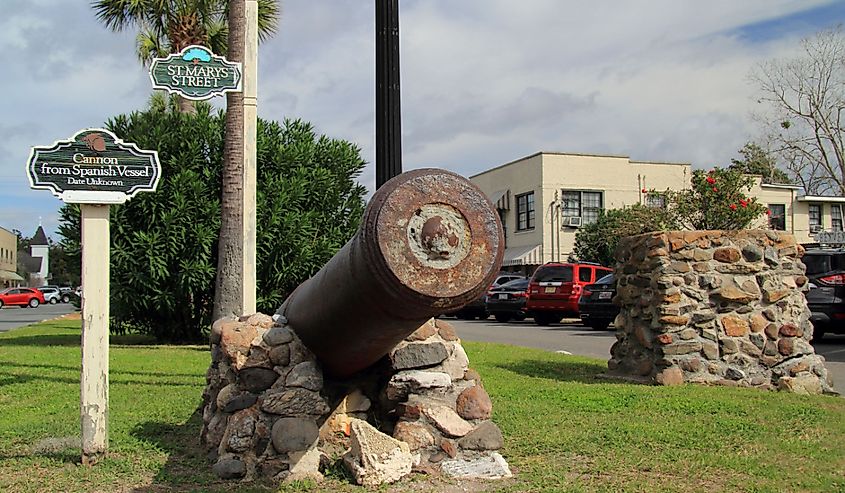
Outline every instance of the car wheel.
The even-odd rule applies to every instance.
[[[496,321],[503,323],[509,322],[512,318],[513,317],[509,314],[503,313],[498,313],[494,315]]]
[[[487,320],[489,317],[489,313],[485,312],[483,312],[477,316],[478,320]]]
[[[4,305],[4,303],[1,299],[0,301],[0,307],[1,309]]]
[[[49,301],[50,304],[54,304],[58,303],[58,299],[54,297],[55,298],[51,298]]]
[[[39,300],[37,298],[33,298],[29,300],[28,306],[32,308],[35,308],[39,306],[40,304]]]
[[[609,321],[603,321],[596,320],[589,322],[589,326],[594,330],[606,330],[609,325]]]
[[[70,297],[67,295],[63,295],[61,299],[62,303],[69,303],[70,301]]]
[[[814,342],[821,341],[823,338],[826,332],[824,328],[820,327],[815,327],[814,330],[813,335],[811,340]]]
[[[554,314],[544,313],[536,313],[534,316],[535,324],[542,326],[547,326],[554,322],[559,320]]]
[[[470,320],[474,318],[470,315],[464,312],[460,312],[456,314],[456,318],[460,320]]]
[[[520,312],[514,316],[514,319],[517,321],[522,321],[526,319],[526,314]]]

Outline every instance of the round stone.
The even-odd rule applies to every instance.
[[[315,443],[319,435],[319,430],[316,423],[313,419],[292,417],[287,418],[280,418],[273,424],[271,435],[274,448],[281,453],[306,450]]]

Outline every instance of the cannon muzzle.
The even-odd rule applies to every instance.
[[[370,201],[356,235],[315,275],[296,288],[278,311],[287,318],[288,324],[319,359],[326,372],[337,377],[346,377],[373,364],[430,318],[459,308],[481,296],[495,278],[501,265],[504,248],[502,228],[497,213],[488,199],[475,185],[457,174],[437,169],[420,169],[398,175],[379,188]]]

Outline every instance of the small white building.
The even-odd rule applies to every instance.
[[[37,271],[30,272],[30,286],[35,287],[45,286],[50,278],[49,265],[49,244],[43,228],[40,224],[30,242],[30,256],[35,260],[40,259],[40,266]]]

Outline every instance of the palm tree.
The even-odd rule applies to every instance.
[[[244,256],[243,204],[244,174],[244,98],[242,92],[227,92],[226,96],[227,100],[227,111],[225,117],[225,137],[223,153],[221,200],[221,222],[218,243],[218,262],[215,283],[215,291],[213,309],[213,320],[241,316],[242,298],[245,288],[241,266]],[[243,62],[246,30],[245,21],[246,0],[229,0],[229,29],[228,44],[229,52],[227,58],[232,61]]]
[[[96,0],[92,4],[98,19],[114,32],[133,27],[138,28],[137,55],[144,65],[149,64],[153,58],[175,53],[192,44],[204,45],[218,55],[228,51],[228,58],[233,61],[243,61],[245,29],[245,0]],[[218,244],[219,256],[214,305],[214,318],[238,314],[244,284],[238,265],[243,257],[242,217],[243,161],[244,148],[243,133],[244,122],[243,93],[228,92],[227,97],[227,109],[225,127],[224,162],[222,173],[221,212],[221,227]],[[258,9],[258,37],[260,42],[275,33],[280,12],[278,0],[256,0]],[[191,113],[195,111],[192,101],[178,97],[179,110]]]
[[[217,55],[226,53],[228,44],[228,0],[94,0],[91,5],[98,19],[108,28],[116,32],[131,28],[137,28],[137,56],[144,65],[151,63],[152,59],[181,51],[184,47],[194,44],[206,46]],[[258,26],[259,40],[264,40],[276,32],[280,10],[278,0],[258,0]],[[178,97],[180,111],[193,112],[193,102]]]

